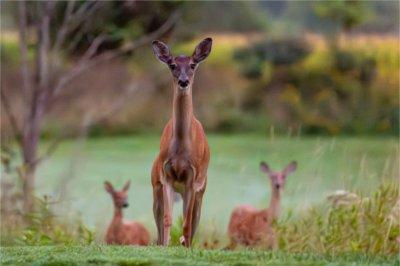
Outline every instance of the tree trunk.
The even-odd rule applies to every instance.
[[[31,101],[31,106],[24,127],[23,131],[22,150],[24,166],[23,177],[23,200],[24,210],[26,214],[31,213],[34,208],[34,191],[35,177],[38,160],[38,148],[42,118],[49,99],[51,96],[51,91],[49,79],[50,74],[49,57],[50,41],[49,37],[50,17],[52,7],[52,3],[49,1],[41,3],[44,11],[37,31],[38,44],[37,47],[36,70],[36,80],[33,87],[33,93]]]
[[[40,135],[40,131],[41,121],[43,116],[44,106],[44,96],[42,92],[40,95],[35,96],[33,100],[31,113],[29,118],[25,125],[24,130],[22,141],[22,149],[24,166],[23,177],[23,201],[24,209],[25,213],[29,213],[33,211],[34,203],[34,191],[35,177],[38,159],[38,147]]]

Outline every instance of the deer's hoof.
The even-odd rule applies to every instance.
[[[179,240],[180,240],[180,244],[184,246],[185,246],[185,240],[184,236],[181,236]]]

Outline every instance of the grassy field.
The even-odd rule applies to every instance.
[[[292,160],[297,160],[299,164],[298,171],[289,177],[283,199],[283,215],[291,210],[295,212],[303,210],[311,205],[325,201],[328,194],[338,189],[351,189],[367,193],[378,184],[380,179],[398,177],[398,147],[396,138],[355,138],[269,137],[258,135],[234,135],[230,136],[210,135],[209,139],[212,155],[208,178],[208,185],[204,201],[200,231],[214,229],[224,235],[231,210],[236,204],[248,203],[260,207],[266,207],[269,201],[269,187],[266,176],[259,171],[259,161],[266,160],[273,169],[280,169]],[[119,187],[128,179],[133,180],[129,195],[130,207],[125,211],[126,218],[133,218],[145,223],[154,235],[155,229],[152,213],[152,191],[150,181],[150,169],[158,149],[159,136],[130,136],[124,137],[91,139],[84,143],[71,141],[63,143],[57,153],[40,168],[37,183],[39,194],[46,194],[57,198],[60,193],[66,195],[54,206],[57,213],[63,218],[79,213],[83,220],[101,236],[112,216],[112,201],[103,188],[103,181],[109,180]],[[177,216],[181,213],[181,202],[177,202],[174,212]]]
[[[398,199],[396,187],[399,176],[398,161],[399,157],[398,142],[396,138],[302,137],[269,137],[258,135],[209,135],[212,157],[209,172],[209,179],[200,228],[194,242],[194,248],[189,250],[178,246],[173,246],[166,249],[153,246],[145,248],[106,246],[101,244],[104,232],[112,216],[112,204],[108,194],[104,191],[103,182],[110,179],[118,188],[128,179],[132,180],[130,194],[130,206],[125,213],[125,218],[133,218],[144,223],[155,237],[155,229],[152,213],[152,193],[149,174],[153,160],[158,150],[159,135],[90,139],[86,141],[68,141],[61,144],[60,149],[39,168],[37,188],[40,195],[50,195],[55,202],[51,207],[65,223],[72,223],[77,215],[95,232],[95,243],[83,247],[75,243],[87,243],[86,236],[82,242],[65,237],[66,242],[51,242],[46,229],[44,235],[31,231],[34,239],[30,240],[30,233],[24,235],[14,247],[1,247],[1,265],[8,265],[400,265],[396,251],[399,247],[395,239],[399,234],[394,221],[389,216]],[[272,252],[241,249],[234,252],[221,250],[226,244],[226,226],[232,209],[236,204],[249,203],[259,207],[267,206],[270,192],[267,177],[258,170],[261,159],[267,161],[273,169],[280,169],[292,160],[298,160],[298,170],[288,178],[282,204],[282,219],[279,225],[280,251]],[[324,213],[325,208],[313,210],[312,206],[327,206],[325,197],[337,189],[348,189],[369,197],[368,202],[349,209],[331,209]],[[173,243],[181,235],[175,223],[172,232]],[[49,236],[53,239],[63,239],[62,232],[56,230]],[[181,213],[181,202],[177,202],[175,210],[175,219]],[[60,245],[46,246],[52,243],[63,243]],[[386,187],[377,185],[386,183]],[[381,182],[391,180],[395,182]]]
[[[333,254],[329,255],[298,254],[292,253],[252,251],[248,250],[237,252],[201,250],[194,249],[190,250],[181,247],[177,247],[165,249],[156,247],[139,248],[127,247],[115,247],[109,246],[96,245],[83,247],[76,246],[68,247],[57,246],[51,247],[27,247],[1,248],[1,265],[72,265],[119,265],[123,266],[134,265],[244,265],[399,265],[397,257],[358,255],[352,254],[337,256]]]

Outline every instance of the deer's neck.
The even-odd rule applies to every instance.
[[[190,134],[191,127],[193,116],[193,112],[192,97],[191,88],[188,88],[189,91],[186,93],[180,93],[179,90],[180,90],[176,85],[174,89],[173,110],[172,120],[173,126],[173,142],[178,149],[186,149],[190,148],[191,137]]]
[[[280,210],[280,206],[281,192],[275,189],[273,189],[271,195],[271,197],[268,209],[268,213],[271,219],[271,221],[276,220],[279,215]]]
[[[120,208],[115,208],[114,212],[114,216],[112,222],[113,227],[116,229],[121,225],[122,225],[123,216],[122,211],[122,209]]]

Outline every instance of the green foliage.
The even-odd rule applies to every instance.
[[[68,31],[70,41],[66,42],[63,48],[63,52],[75,55],[86,51],[95,38],[100,35],[107,36],[99,48],[100,52],[122,46],[126,42],[130,42],[146,34],[155,30],[162,25],[169,16],[182,5],[182,1],[142,1],[137,3],[117,1],[103,1],[86,14],[85,23],[81,25],[73,25],[79,23],[79,19],[75,19],[70,27],[72,30]],[[59,1],[55,7],[56,14],[52,20],[50,27],[52,42],[53,42],[62,24],[67,7],[67,1]],[[30,11],[28,20],[35,21],[35,18],[41,15],[39,11],[44,8],[42,2],[28,2],[28,8]],[[87,4],[88,1],[76,1],[75,6],[75,11]]]
[[[277,39],[269,40],[257,43],[249,47],[238,49],[234,54],[234,59],[242,63],[242,74],[248,78],[253,79],[261,77],[262,73],[262,69],[266,61],[267,61],[277,67],[296,63],[305,57],[310,53],[309,46],[304,40],[295,38],[286,38],[282,39]]]
[[[343,30],[349,30],[355,26],[363,22],[367,18],[369,10],[368,10],[366,5],[361,1],[355,0],[333,0],[329,1],[317,2],[314,7],[316,14],[321,17],[329,19]]]
[[[178,35],[192,37],[193,33],[202,32],[252,32],[265,30],[267,26],[266,13],[259,11],[259,3],[251,1],[187,1],[182,7],[183,23],[177,28]]]
[[[243,93],[240,107],[242,112],[246,114],[246,106],[251,106],[253,113],[267,112],[275,126],[279,129],[301,126],[304,133],[311,134],[334,134],[345,133],[349,134],[384,133],[397,134],[399,126],[396,112],[399,108],[397,88],[399,83],[398,75],[393,74],[398,70],[398,66],[392,60],[398,52],[390,40],[379,40],[371,39],[372,44],[355,40],[349,39],[347,44],[333,48],[330,46],[314,45],[312,53],[304,41],[276,41],[259,43],[247,48],[240,48],[235,53],[235,58],[239,64],[240,73],[252,82],[245,89],[250,93]],[[263,96],[275,99],[267,105],[263,105]],[[264,60],[270,60],[271,64],[266,64]],[[253,101],[256,95],[259,103]]]
[[[288,86],[299,90],[298,96],[300,100],[296,102],[287,98],[288,102],[298,115],[297,119],[302,120],[305,127],[306,132],[314,127],[322,129],[329,133],[334,134],[341,132],[352,133],[362,133],[381,132],[385,118],[394,121],[390,111],[399,104],[387,105],[388,98],[386,92],[381,91],[377,88],[383,86],[384,81],[379,81],[378,76],[377,62],[375,58],[362,53],[344,49],[332,51],[328,57],[332,59],[332,64],[325,68],[319,68],[307,69],[307,66],[301,66],[288,70],[287,74],[289,78]],[[395,133],[398,124],[396,122],[391,124],[386,124],[386,131]]]

